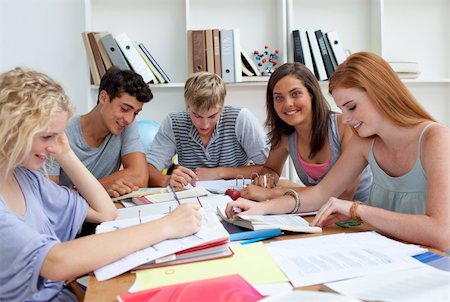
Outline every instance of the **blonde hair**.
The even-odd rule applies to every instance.
[[[2,148],[0,148],[0,165],[2,176],[6,177],[12,170],[25,162],[31,150],[33,139],[36,134],[47,130],[52,118],[59,112],[67,112],[69,117],[73,114],[74,108],[61,86],[48,76],[42,73],[24,68],[16,68],[0,75],[0,120],[2,124],[0,128],[0,140],[2,143]]]
[[[195,111],[202,112],[218,107],[223,108],[226,94],[226,88],[222,79],[217,74],[206,72],[198,72],[191,75],[187,80],[185,84],[184,93],[186,108],[191,109]]]
[[[418,124],[427,121],[436,121],[415,99],[394,71],[386,61],[376,54],[368,52],[358,52],[348,57],[343,63],[339,65],[329,81],[329,93],[331,94],[333,90],[339,87],[350,88],[358,88],[362,89],[367,93],[369,97],[384,114],[397,125],[402,126],[409,126]]]

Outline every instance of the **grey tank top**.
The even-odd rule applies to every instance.
[[[298,159],[297,140],[296,132],[292,133],[288,138],[289,146],[289,153],[299,178],[306,186],[312,186],[318,184],[324,176],[328,173],[339,157],[341,153],[341,138],[338,130],[337,115],[334,113],[329,116],[328,139],[331,155],[330,165],[323,175],[322,175],[316,180],[312,179],[304,170]],[[359,185],[354,195],[353,200],[358,200],[363,202],[367,202],[372,181],[372,175],[369,166],[367,166],[362,173]]]
[[[427,177],[422,165],[420,157],[421,151],[421,143],[423,135],[430,125],[434,125],[430,122],[422,131],[419,137],[418,148],[418,158],[411,170],[402,176],[394,177],[390,176],[383,171],[376,161],[373,152],[373,147],[375,140],[373,141],[369,152],[368,161],[373,173],[373,183],[369,198],[368,204],[372,206],[403,213],[410,214],[424,214],[425,210],[427,189]]]

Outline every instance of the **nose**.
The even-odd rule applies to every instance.
[[[134,120],[135,119],[135,115],[134,112],[130,111],[132,112],[127,112],[126,116],[125,114],[124,120],[126,121],[127,125],[131,124]]]

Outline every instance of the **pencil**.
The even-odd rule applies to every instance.
[[[170,183],[169,185],[169,189],[171,192],[175,200],[177,201],[178,205],[181,205],[180,201],[172,185]]]

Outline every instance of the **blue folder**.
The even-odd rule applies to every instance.
[[[448,271],[450,272],[450,257],[441,255],[429,251],[424,253],[413,256],[413,257],[421,262],[434,267],[441,270]]]
[[[282,232],[279,228],[275,228],[259,230],[251,230],[244,228],[239,227],[225,221],[221,221],[224,227],[230,235],[230,241],[236,241],[250,239],[258,238],[262,238],[266,239],[278,236],[282,234]]]

